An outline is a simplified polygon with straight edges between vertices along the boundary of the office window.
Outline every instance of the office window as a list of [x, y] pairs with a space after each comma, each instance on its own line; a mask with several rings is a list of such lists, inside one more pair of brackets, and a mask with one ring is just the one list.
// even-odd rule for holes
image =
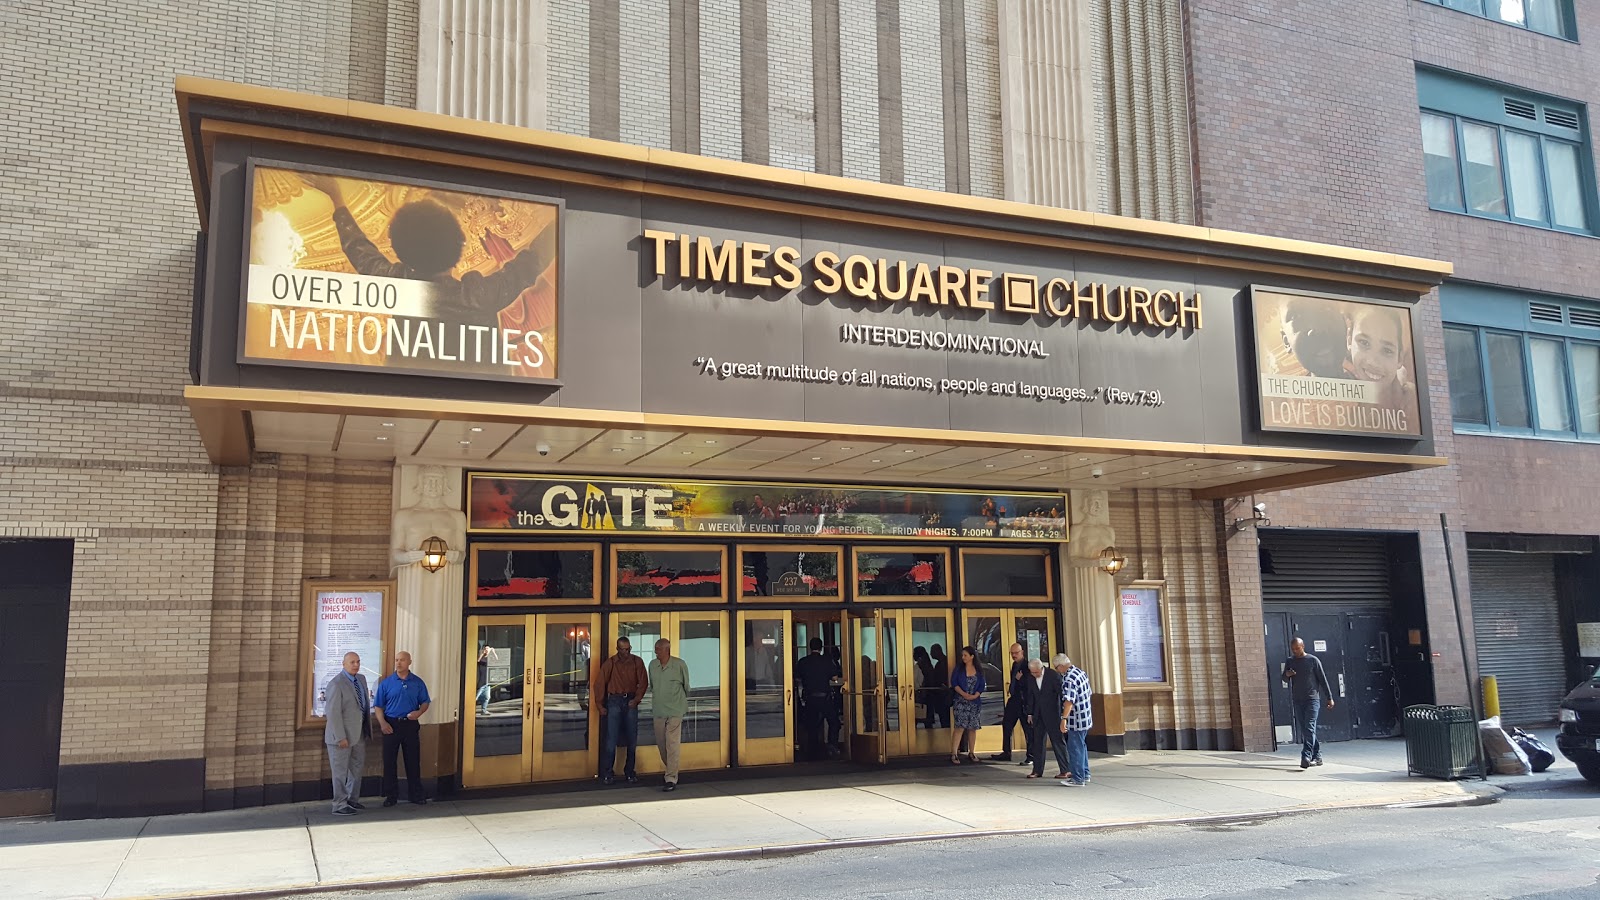
[[1589, 173], [1586, 114], [1581, 105], [1428, 69], [1418, 69], [1424, 173], [1430, 208], [1542, 227], [1583, 232], [1591, 231], [1595, 193]]
[[1570, 40], [1576, 40], [1571, 0], [1422, 0], [1430, 3], [1548, 35]]
[[1445, 314], [1445, 346], [1454, 425], [1458, 431], [1484, 431], [1587, 440], [1600, 439], [1600, 305], [1539, 299], [1474, 287], [1447, 286], [1441, 292]]

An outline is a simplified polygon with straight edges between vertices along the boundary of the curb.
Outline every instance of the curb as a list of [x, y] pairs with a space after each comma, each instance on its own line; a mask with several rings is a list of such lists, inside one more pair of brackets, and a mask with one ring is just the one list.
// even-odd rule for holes
[[1505, 791], [1497, 786], [1486, 785], [1466, 796], [1402, 802], [1379, 801], [1375, 802], [1319, 805], [1254, 812], [1030, 828], [973, 830], [831, 840], [752, 847], [666, 852], [604, 860], [463, 870], [381, 880], [365, 879], [252, 890], [148, 895], [129, 900], [177, 900], [181, 898], [204, 898], [208, 900], [269, 900], [275, 898], [308, 896], [339, 891], [397, 890], [423, 885], [478, 880], [500, 880], [703, 861], [777, 858], [824, 851], [999, 836], [1118, 831], [1157, 826], [1222, 825], [1256, 823], [1289, 816], [1343, 810], [1445, 808], [1487, 805], [1497, 802]]

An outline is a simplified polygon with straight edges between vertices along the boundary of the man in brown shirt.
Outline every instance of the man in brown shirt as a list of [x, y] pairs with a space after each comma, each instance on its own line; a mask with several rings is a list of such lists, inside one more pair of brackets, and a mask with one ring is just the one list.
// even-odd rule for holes
[[631, 643], [627, 637], [619, 637], [616, 642], [616, 653], [602, 662], [597, 687], [601, 700], [600, 711], [604, 726], [599, 769], [602, 783], [609, 785], [614, 783], [613, 771], [619, 740], [626, 749], [624, 775], [628, 784], [637, 784], [636, 757], [638, 722], [638, 708], [648, 687], [648, 676], [643, 660], [631, 653]]

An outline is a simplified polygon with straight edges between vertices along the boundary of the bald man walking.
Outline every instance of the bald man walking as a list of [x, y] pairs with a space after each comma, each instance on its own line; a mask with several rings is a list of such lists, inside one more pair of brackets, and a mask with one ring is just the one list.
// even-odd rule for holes
[[1021, 725], [1025, 758], [1022, 764], [1027, 765], [1032, 763], [1032, 733], [1026, 701], [1026, 693], [1023, 679], [1030, 676], [1024, 648], [1020, 643], [1013, 643], [1008, 650], [1012, 663], [1007, 684], [1002, 726], [1002, 752], [989, 756], [991, 760], [1008, 761], [1012, 759], [1012, 737], [1015, 727]]
[[371, 737], [371, 724], [366, 676], [360, 674], [361, 659], [357, 653], [349, 652], [343, 657], [343, 671], [333, 676], [326, 685], [325, 740], [329, 757], [333, 792], [332, 813], [338, 816], [352, 816], [365, 807], [359, 801], [365, 758], [365, 740]]
[[407, 776], [407, 795], [411, 803], [418, 805], [428, 803], [422, 787], [420, 759], [420, 719], [430, 706], [431, 700], [424, 680], [411, 671], [412, 657], [407, 651], [399, 651], [395, 657], [395, 671], [380, 681], [374, 700], [374, 711], [384, 738], [382, 743], [384, 807], [397, 805], [399, 795], [397, 765], [397, 757], [404, 755]]

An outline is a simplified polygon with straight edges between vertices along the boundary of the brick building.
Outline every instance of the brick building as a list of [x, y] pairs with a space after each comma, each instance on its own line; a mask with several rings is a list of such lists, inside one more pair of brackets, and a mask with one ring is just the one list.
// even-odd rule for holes
[[[1339, 738], [1391, 732], [1401, 702], [1463, 702], [1478, 653], [1490, 654], [1526, 720], [1581, 663], [1577, 624], [1591, 620], [1595, 519], [1582, 494], [1598, 386], [1584, 380], [1590, 291], [1579, 251], [1597, 219], [1586, 107], [1596, 65], [1572, 38], [1596, 8], [1532, 1], [1520, 25], [1416, 0], [1387, 0], [1359, 18], [1321, 4], [1095, 0], [720, 0], [342, 0], [315, 4], [6, 4], [4, 177], [0, 182], [0, 308], [13, 324], [0, 338], [0, 547], [6, 672], [35, 728], [1, 765], [0, 814], [108, 815], [306, 800], [327, 791], [322, 731], [304, 713], [308, 616], [318, 585], [387, 584], [394, 607], [380, 653], [409, 648], [442, 699], [423, 726], [430, 772], [440, 787], [540, 780], [546, 757], [526, 749], [522, 771], [500, 779], [481, 751], [495, 738], [474, 717], [473, 654], [504, 640], [505, 617], [603, 641], [638, 625], [617, 602], [629, 548], [595, 543], [595, 608], [480, 607], [491, 553], [513, 572], [516, 553], [476, 530], [428, 582], [397, 542], [432, 467], [445, 468], [445, 503], [470, 514], [469, 475], [502, 472], [1069, 492], [1078, 533], [1112, 535], [1126, 563], [1114, 580], [1072, 545], [1040, 545], [1047, 585], [1006, 606], [964, 581], [975, 546], [947, 544], [949, 611], [905, 620], [941, 622], [947, 647], [1012, 630], [1033, 651], [1069, 650], [1101, 688], [1095, 746], [1264, 748], [1289, 737], [1271, 661], [1291, 630], [1332, 645], [1367, 713], [1330, 723]], [[1024, 248], [1069, 254], [1084, 280], [1207, 289], [1207, 329], [1159, 346], [1190, 369], [1087, 335], [1056, 354], [1115, 374], [1177, 393], [1217, 359], [1240, 372], [1193, 419], [1040, 417], [1030, 426], [945, 404], [937, 417], [911, 402], [812, 416], [831, 401], [769, 393], [708, 395], [722, 420], [694, 419], [678, 379], [634, 369], [631, 389], [606, 392], [580, 308], [564, 307], [562, 388], [547, 397], [516, 401], [503, 384], [250, 366], [197, 310], [216, 310], [246, 193], [231, 160], [268, 161], [545, 197], [562, 192], [569, 230], [646, 200], [585, 200], [594, 185], [710, 207], [662, 212], [687, 233], [732, 228], [727, 211], [753, 205], [792, 217], [743, 226], [778, 246], [790, 221], [892, 229], [820, 240], [981, 270], [990, 262], [1068, 272]], [[1252, 426], [1248, 286], [1265, 285], [1412, 306], [1426, 426], [1419, 439], [1267, 434]], [[738, 743], [757, 736], [746, 655], [732, 635], [776, 626], [779, 643], [807, 628], [861, 650], [848, 616], [875, 587], [843, 587], [832, 622], [740, 604], [747, 544], [727, 544], [739, 576], [716, 604], [651, 611], [654, 633], [718, 626], [726, 714], [705, 767], [791, 761], [797, 750]], [[1130, 680], [1119, 592], [1161, 590], [1156, 683]], [[1538, 142], [1538, 203], [1502, 165], [1498, 208], [1465, 141], [1487, 122], [1509, 160], [1521, 133]], [[706, 324], [640, 308], [622, 341], [698, 340]], [[1424, 157], [1419, 120], [1449, 130], [1469, 168], [1451, 195], [1441, 154]], [[562, 301], [615, 288], [568, 254]], [[755, 346], [809, 321], [795, 318], [727, 326]], [[1522, 340], [1521, 419], [1508, 382], [1505, 334]], [[915, 730], [889, 752], [883, 735], [863, 753], [917, 755], [934, 738]], [[862, 578], [872, 544], [829, 545]], [[1559, 184], [1574, 145], [1581, 223]], [[594, 776], [592, 755], [550, 767], [547, 778]], [[1547, 338], [1559, 341], [1565, 393], [1553, 400]], [[878, 464], [883, 448], [949, 465]], [[730, 293], [696, 288], [685, 295], [719, 312]], [[1486, 119], [1484, 97], [1535, 121]], [[1266, 502], [1272, 527], [1235, 526]], [[489, 698], [512, 708], [533, 682]], [[632, 464], [632, 440], [654, 459]]]

